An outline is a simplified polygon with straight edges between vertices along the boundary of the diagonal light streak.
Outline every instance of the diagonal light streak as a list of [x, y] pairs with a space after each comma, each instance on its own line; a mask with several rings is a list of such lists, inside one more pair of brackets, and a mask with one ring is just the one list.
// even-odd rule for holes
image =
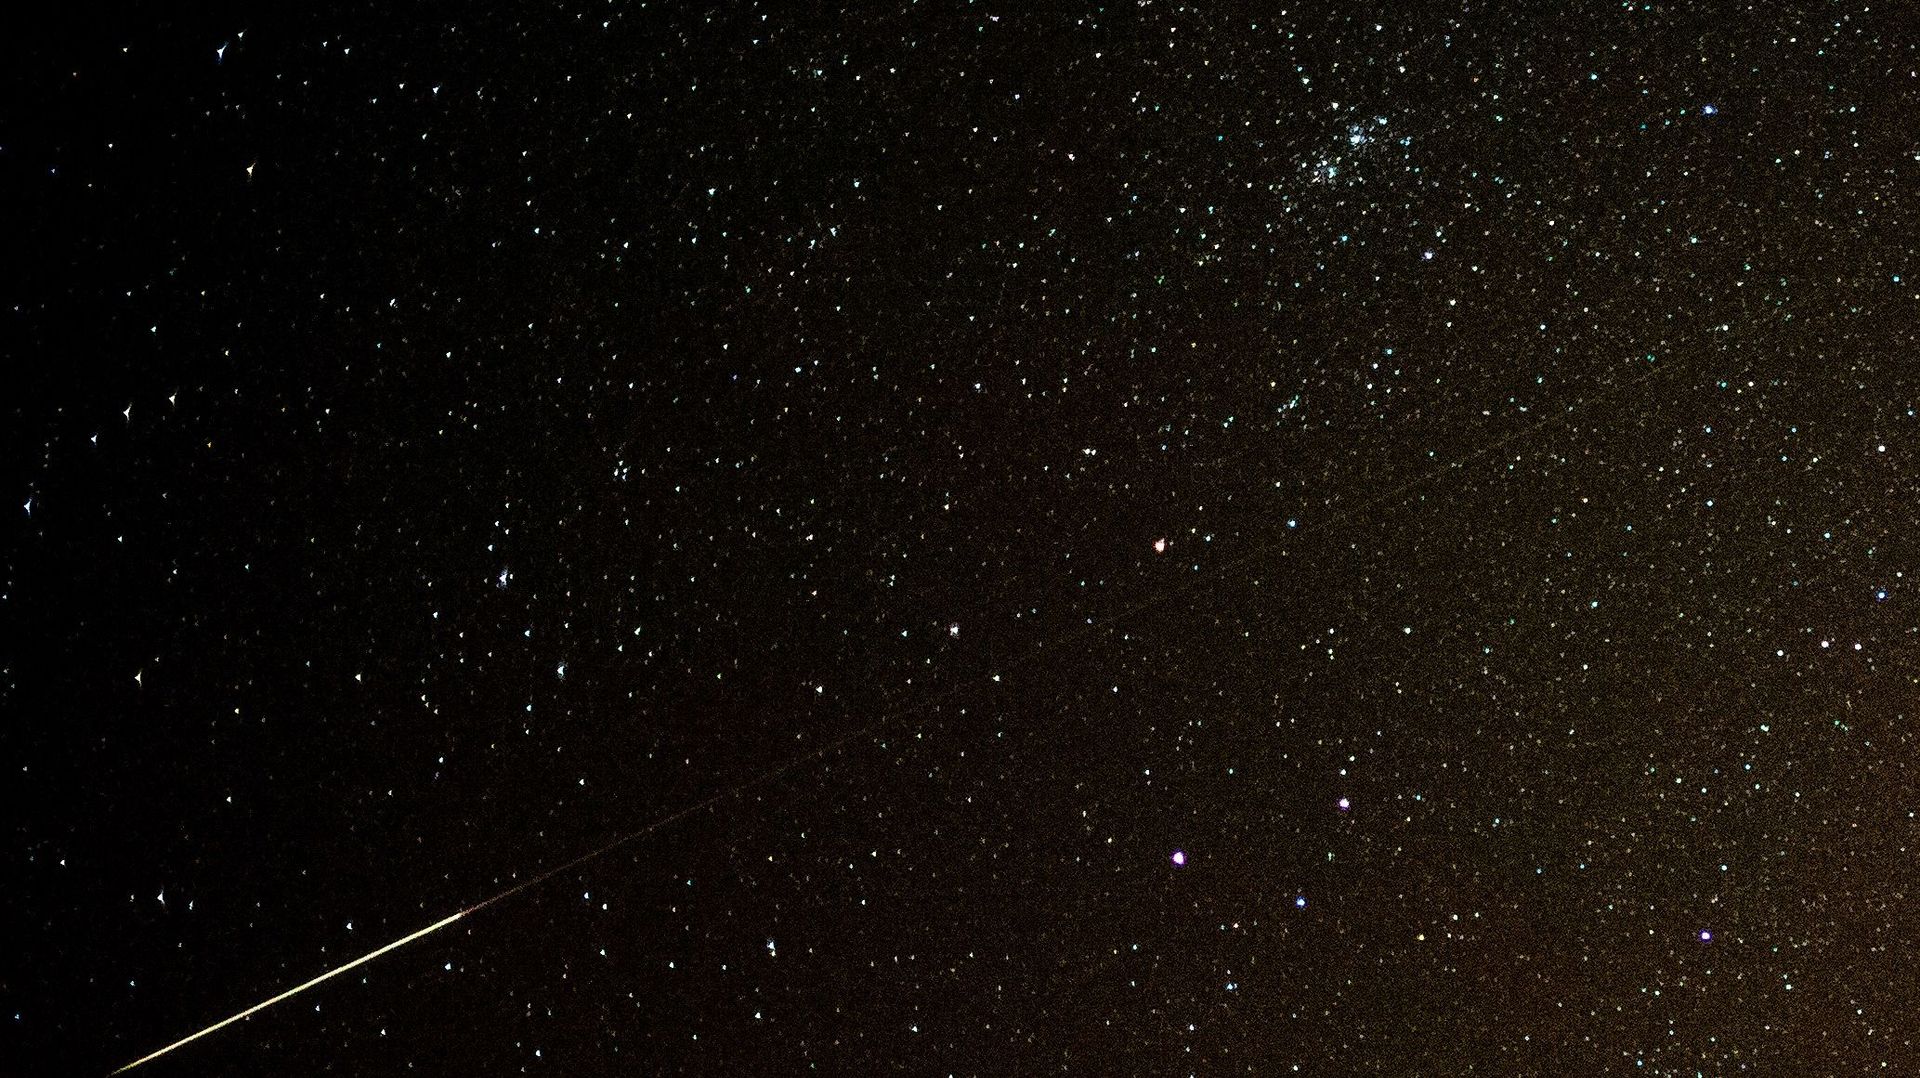
[[469, 907], [395, 941], [388, 943], [369, 953], [296, 986], [112, 1071], [111, 1075], [118, 1075], [131, 1070], [250, 1016], [438, 930], [465, 916], [477, 907]]
[[270, 998], [110, 1072], [109, 1078], [132, 1070], [375, 959], [434, 932], [463, 917], [502, 902], [539, 885], [560, 874], [671, 825], [688, 816], [711, 807], [731, 796], [738, 796], [755, 786], [783, 775], [809, 760], [819, 758], [865, 731], [874, 728], [893, 716], [883, 716], [881, 720], [850, 732], [782, 766], [667, 815], [642, 828], [617, 837], [607, 843], [463, 909], [443, 919]]
[[[597, 858], [748, 790], [781, 777], [807, 763], [822, 758], [855, 739], [869, 734], [960, 690], [956, 685], [933, 699], [883, 715], [781, 765], [670, 814], [455, 913], [443, 919], [270, 998], [110, 1072], [109, 1078], [132, 1070], [430, 934], [471, 913], [477, 912], [539, 885], [561, 873]], [[1366, 513], [1415, 486], [1498, 449], [1515, 440], [1535, 433], [1565, 416], [1555, 413], [1470, 453], [1441, 470], [1420, 474], [1351, 508], [1335, 512], [1323, 525]], [[1108, 621], [1123, 620], [1170, 597], [1171, 590], [1163, 589], [1130, 606]], [[1676, 368], [1669, 365], [1648, 370], [1592, 397], [1597, 400], [1618, 389], [1637, 385]], [[1227, 561], [1227, 566], [1246, 565], [1263, 549], [1256, 545], [1252, 551]], [[1590, 403], [1584, 398], [1576, 404]]]

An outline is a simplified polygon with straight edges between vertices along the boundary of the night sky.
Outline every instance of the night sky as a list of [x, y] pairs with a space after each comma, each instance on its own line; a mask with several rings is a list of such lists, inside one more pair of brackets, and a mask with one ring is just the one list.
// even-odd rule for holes
[[0, 1073], [100, 1075], [332, 968], [534, 880], [445, 928], [135, 1071], [156, 1074], [1920, 1074], [1915, 863], [1920, 704], [1920, 23], [1893, 5], [1443, 4], [895, 3], [330, 5], [306, 14], [159, 5], [8, 35], [0, 173], [7, 194], [0, 756], [6, 767]]

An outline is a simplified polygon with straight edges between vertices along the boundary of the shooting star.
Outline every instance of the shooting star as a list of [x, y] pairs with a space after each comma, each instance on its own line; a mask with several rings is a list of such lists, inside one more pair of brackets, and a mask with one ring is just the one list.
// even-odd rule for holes
[[479, 907], [469, 907], [404, 937], [389, 943], [371, 952], [257, 1004], [112, 1071], [111, 1075], [118, 1075], [132, 1070], [316, 986], [445, 927], [462, 918]]
[[805, 760], [818, 757], [854, 735], [849, 734], [781, 767], [711, 796], [610, 841], [463, 909], [447, 917], [248, 1008], [110, 1072], [109, 1078], [132, 1070], [253, 1015], [439, 930], [464, 917], [508, 900], [551, 879], [728, 799], [740, 796], [745, 790], [789, 771]]
[[[743, 796], [750, 789], [778, 779], [810, 761], [820, 759], [861, 737], [870, 735], [911, 712], [911, 708], [884, 715], [774, 767], [633, 830], [469, 906], [445, 918], [261, 1002], [110, 1072], [109, 1078], [137, 1068], [439, 930], [467, 916], [509, 900], [518, 895], [640, 839], [676, 825], [679, 821]], [[768, 940], [768, 951], [774, 953], [774, 941]], [[501, 571], [503, 581], [511, 574]]]

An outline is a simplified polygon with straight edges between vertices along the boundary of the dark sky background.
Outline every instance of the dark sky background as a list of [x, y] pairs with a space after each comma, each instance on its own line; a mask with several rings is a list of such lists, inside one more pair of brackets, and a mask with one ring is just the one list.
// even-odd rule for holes
[[330, 4], [311, 14], [162, 6], [9, 37], [0, 172], [8, 196], [0, 758], [7, 766], [0, 1072], [99, 1074], [625, 835], [633, 840], [141, 1070], [155, 1074], [1835, 1074], [1920, 1072], [1914, 1022], [1920, 371], [1920, 24], [1893, 5], [1046, 5]]

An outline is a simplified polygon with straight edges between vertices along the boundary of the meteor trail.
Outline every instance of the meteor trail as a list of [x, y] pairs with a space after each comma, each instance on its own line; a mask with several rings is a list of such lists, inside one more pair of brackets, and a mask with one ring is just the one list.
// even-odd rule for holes
[[862, 733], [873, 729], [896, 716], [888, 716], [834, 740], [782, 766], [706, 798], [552, 868], [373, 951], [259, 1003], [110, 1072], [109, 1077], [123, 1074], [173, 1051], [430, 934], [466, 916], [506, 900], [560, 874], [664, 828], [746, 790], [787, 773], [808, 760], [818, 758]]
[[438, 930], [465, 916], [479, 907], [464, 909], [428, 926], [387, 944], [352, 961], [322, 974], [123, 1066], [110, 1073], [116, 1075], [129, 1071], [324, 982]]
[[684, 819], [779, 778], [815, 760], [821, 759], [856, 739], [873, 733], [906, 716], [955, 695], [962, 686], [956, 685], [920, 704], [882, 715], [780, 765], [651, 822], [469, 906], [445, 918], [272, 997], [108, 1073], [110, 1077], [123, 1074], [377, 958], [436, 931], [468, 915], [507, 900], [562, 873], [599, 858], [619, 848], [674, 825]]
[[[965, 687], [958, 683], [930, 699], [880, 716], [782, 764], [604, 844], [440, 920], [110, 1072], [119, 1076], [438, 930], [466, 916], [506, 900], [560, 874], [768, 782], [826, 756], [858, 738], [869, 736], [905, 717], [949, 699]], [[1577, 409], [1600, 404], [1623, 391], [1684, 368], [1661, 363], [1572, 402], [1564, 412], [1552, 412], [1486, 446], [1474, 450], [1440, 468], [1415, 475], [1396, 486], [1333, 511], [1320, 525], [1323, 532], [1333, 523], [1363, 517], [1385, 504], [1402, 504], [1397, 500], [1418, 484], [1431, 482], [1515, 441], [1538, 434]], [[1194, 585], [1189, 584], [1147, 591], [1138, 601], [1106, 619], [1104, 624], [1123, 622]], [[1275, 546], [1255, 544], [1248, 551], [1225, 562], [1222, 569], [1248, 566]], [[1054, 648], [1094, 631], [1091, 617], [1067, 636], [1050, 641]], [[1038, 650], [1013, 661], [1021, 668], [1038, 660]], [[510, 583], [513, 574], [502, 568], [495, 583], [504, 588]], [[1168, 543], [1163, 537], [1152, 545], [1156, 553], [1164, 553]], [[959, 636], [959, 622], [949, 622], [949, 637]], [[23, 508], [32, 517], [36, 500], [30, 496]], [[993, 673], [990, 681], [1000, 683], [1001, 673]], [[1185, 855], [1177, 852], [1173, 856], [1179, 864]], [[1297, 522], [1288, 518], [1287, 529], [1293, 529]], [[143, 684], [141, 671], [133, 679]]]

